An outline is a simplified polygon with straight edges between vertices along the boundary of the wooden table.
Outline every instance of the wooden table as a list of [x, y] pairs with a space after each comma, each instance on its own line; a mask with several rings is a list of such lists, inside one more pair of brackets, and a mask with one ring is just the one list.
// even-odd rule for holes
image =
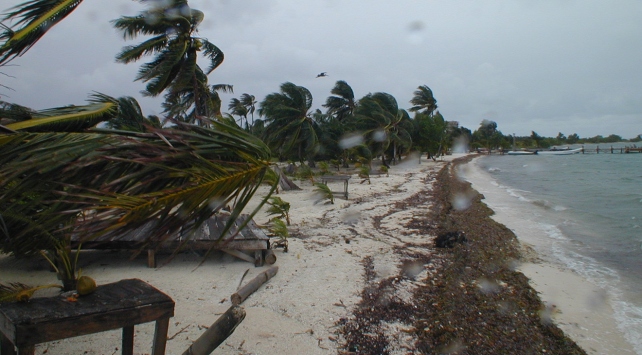
[[323, 176], [322, 175], [321, 180], [323, 184], [327, 185], [328, 181], [343, 181], [344, 185], [344, 189], [343, 194], [347, 200], [348, 198], [348, 180], [352, 177], [349, 175], [331, 175], [329, 176]]
[[156, 321], [152, 355], [160, 355], [165, 353], [169, 320], [174, 314], [174, 302], [170, 297], [148, 284], [138, 279], [127, 279], [114, 283], [98, 286], [94, 293], [78, 298], [76, 302], [71, 302], [62, 297], [34, 298], [26, 303], [0, 303], [0, 354], [5, 355], [9, 354], [16, 355], [15, 346], [20, 354], [34, 354], [34, 346], [40, 343], [122, 328], [122, 354], [133, 354], [134, 332], [134, 325]]

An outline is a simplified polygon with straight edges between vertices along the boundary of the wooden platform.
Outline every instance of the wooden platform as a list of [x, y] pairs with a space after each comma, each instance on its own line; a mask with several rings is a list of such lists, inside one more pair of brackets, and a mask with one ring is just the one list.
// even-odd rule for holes
[[99, 286], [93, 293], [78, 298], [74, 303], [60, 296], [32, 299], [28, 302], [16, 302], [0, 304], [0, 351], [2, 355], [16, 354], [14, 347], [18, 347], [19, 354], [34, 354], [34, 348], [36, 344], [122, 328], [122, 354], [133, 355], [134, 325], [155, 321], [156, 325], [152, 349], [152, 354], [157, 355], [165, 353], [169, 320], [174, 314], [174, 301], [167, 295], [139, 279], [130, 279]]
[[[160, 245], [149, 245], [145, 243], [146, 237], [153, 226], [152, 222], [138, 229], [118, 237], [100, 238], [82, 243], [82, 249], [117, 249], [132, 250], [143, 249], [148, 251], [148, 267], [156, 267], [156, 252], [163, 251], [174, 251], [178, 248], [189, 250], [206, 250], [213, 249], [220, 250], [239, 258], [253, 263], [257, 266], [261, 266], [266, 262], [273, 264], [276, 258], [270, 248], [269, 237], [256, 224], [253, 220], [249, 220], [246, 226], [239, 231], [239, 227], [248, 219], [248, 215], [239, 216], [232, 227], [223, 238], [219, 238], [228, 220], [228, 215], [218, 215], [211, 218], [206, 222], [191, 236], [184, 235], [180, 232], [172, 236]], [[72, 238], [72, 249], [78, 245], [78, 238]]]

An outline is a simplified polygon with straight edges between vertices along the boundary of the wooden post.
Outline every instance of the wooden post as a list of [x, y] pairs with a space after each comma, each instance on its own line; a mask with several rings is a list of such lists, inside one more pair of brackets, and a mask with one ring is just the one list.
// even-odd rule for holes
[[261, 273], [231, 296], [231, 300], [234, 305], [238, 305], [242, 303], [247, 297], [258, 289], [262, 285], [274, 276], [278, 271], [278, 266], [273, 266]]
[[156, 268], [155, 250], [153, 249], [149, 249], [147, 250], [148, 258], [148, 267], [151, 268]]
[[207, 355], [214, 351], [221, 343], [231, 335], [239, 324], [244, 320], [246, 313], [243, 308], [235, 305], [231, 307], [222, 315], [182, 354], [185, 355]]

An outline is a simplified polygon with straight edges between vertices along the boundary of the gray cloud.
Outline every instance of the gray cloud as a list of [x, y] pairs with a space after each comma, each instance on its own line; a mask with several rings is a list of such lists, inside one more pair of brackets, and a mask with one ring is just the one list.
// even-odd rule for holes
[[[597, 0], [577, 1], [465, 1], [361, 0], [349, 1], [240, 0], [191, 0], [190, 5], [206, 13], [199, 34], [219, 46], [225, 52], [225, 63], [210, 75], [210, 83], [234, 84], [235, 94], [222, 94], [224, 102], [243, 93], [253, 94], [260, 100], [287, 80], [310, 89], [319, 108], [338, 79], [350, 83], [358, 98], [370, 92], [385, 91], [395, 96], [401, 107], [408, 108], [413, 91], [420, 85], [428, 85], [433, 90], [443, 116], [474, 130], [484, 118], [494, 120], [505, 134], [529, 135], [531, 130], [547, 136], [576, 133], [582, 136], [617, 134], [630, 138], [642, 132], [642, 68], [641, 26], [642, 3], [634, 0], [621, 0], [609, 3]], [[11, 101], [37, 108], [83, 103], [89, 93], [98, 91], [117, 96], [139, 96], [144, 84], [132, 81], [140, 64], [121, 65], [114, 62], [114, 56], [124, 45], [139, 42], [125, 42], [108, 23], [121, 15], [135, 15], [144, 7], [132, 0], [87, 1], [48, 34], [28, 53], [2, 70], [16, 78], [3, 79], [2, 83], [15, 88], [16, 92], [0, 91], [0, 95], [9, 95]], [[159, 99], [140, 99], [147, 114], [161, 111]], [[327, 71], [330, 77], [314, 78], [321, 71]]]

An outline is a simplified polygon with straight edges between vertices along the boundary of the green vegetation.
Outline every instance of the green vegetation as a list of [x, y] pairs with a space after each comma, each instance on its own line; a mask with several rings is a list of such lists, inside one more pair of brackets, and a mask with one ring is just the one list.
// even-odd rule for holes
[[[407, 111], [387, 92], [375, 92], [358, 99], [349, 83], [338, 80], [322, 106], [326, 110], [313, 109], [313, 96], [307, 88], [288, 82], [261, 100], [246, 92], [228, 103], [229, 113], [223, 113], [219, 91], [233, 91], [230, 84], [209, 84], [207, 76], [222, 64], [225, 55], [216, 45], [197, 35], [205, 14], [189, 7], [186, 0], [174, 0], [162, 2], [145, 2], [147, 9], [134, 16], [124, 16], [112, 22], [127, 40], [146, 36], [142, 42], [125, 47], [115, 56], [118, 62], [129, 63], [151, 56], [140, 68], [134, 80], [145, 84], [144, 95], [164, 97], [162, 116], [145, 116], [136, 100], [130, 97], [113, 98], [102, 94], [93, 94], [86, 105], [62, 107], [39, 111], [0, 100], [0, 212], [10, 233], [0, 234], [0, 253], [36, 254], [41, 250], [53, 250], [52, 240], [67, 240], [72, 231], [88, 239], [122, 233], [154, 220], [157, 225], [147, 242], [159, 242], [186, 224], [195, 228], [225, 205], [234, 204], [232, 217], [238, 216], [270, 170], [269, 161], [298, 161], [298, 177], [314, 181], [313, 169], [318, 162], [329, 162], [338, 171], [353, 164], [368, 183], [373, 159], [379, 159], [386, 169], [413, 151], [436, 158], [449, 152], [455, 141], [462, 141], [472, 148], [510, 148], [514, 137], [501, 134], [496, 122], [484, 120], [474, 132], [445, 117], [438, 111], [437, 101], [428, 85], [418, 85]], [[24, 54], [53, 27], [76, 9], [83, 0], [65, 1], [34, 0], [11, 7], [2, 19], [4, 31], [0, 33], [0, 65], [4, 65]], [[581, 138], [576, 134], [545, 138], [533, 131], [529, 137], [515, 137], [517, 147], [547, 147], [555, 144], [623, 142], [620, 136]], [[328, 163], [318, 163], [323, 174], [329, 173]], [[276, 188], [278, 179], [270, 175], [267, 180]], [[206, 68], [201, 68], [198, 59], [206, 61]]]
[[316, 187], [315, 191], [317, 195], [317, 199], [316, 203], [318, 203], [327, 200], [330, 204], [334, 204], [334, 198], [333, 193], [329, 187], [325, 184], [321, 183], [314, 183], [315, 188]]
[[289, 209], [290, 211], [290, 203], [287, 202], [276, 196], [274, 196], [269, 199], [267, 203], [269, 207], [267, 211], [268, 216], [277, 215], [273, 218], [281, 219], [285, 218], [287, 224], [289, 227], [290, 223]]

